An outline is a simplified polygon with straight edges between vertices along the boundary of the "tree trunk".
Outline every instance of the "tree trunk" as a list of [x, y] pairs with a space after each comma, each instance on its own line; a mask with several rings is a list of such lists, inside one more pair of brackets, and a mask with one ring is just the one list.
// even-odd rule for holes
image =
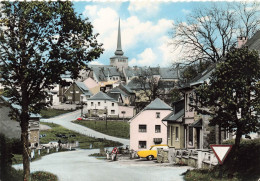
[[29, 157], [30, 153], [29, 149], [28, 132], [29, 118], [28, 113], [23, 112], [21, 116], [21, 137], [23, 148], [23, 170], [24, 172], [23, 177], [24, 181], [29, 181], [30, 179], [30, 162]]
[[242, 135], [242, 134], [239, 129], [238, 127], [237, 132], [235, 140], [235, 145], [234, 146], [236, 150], [238, 149], [241, 141]]

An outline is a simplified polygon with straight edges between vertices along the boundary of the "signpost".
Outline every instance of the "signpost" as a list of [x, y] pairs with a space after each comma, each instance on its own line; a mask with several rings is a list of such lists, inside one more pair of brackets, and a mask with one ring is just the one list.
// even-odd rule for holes
[[227, 156], [231, 150], [232, 146], [233, 145], [210, 145], [210, 146], [219, 162], [219, 164], [221, 164], [222, 165]]

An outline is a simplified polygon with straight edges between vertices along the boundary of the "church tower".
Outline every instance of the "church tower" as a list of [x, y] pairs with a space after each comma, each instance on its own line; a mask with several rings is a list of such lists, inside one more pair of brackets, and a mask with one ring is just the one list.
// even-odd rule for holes
[[117, 48], [115, 52], [115, 56], [111, 57], [110, 60], [110, 65], [118, 68], [120, 70], [118, 71], [123, 71], [123, 69], [128, 67], [128, 57], [123, 56], [124, 54], [123, 50], [122, 52], [121, 38], [120, 21], [120, 20], [119, 18], [118, 31], [117, 44]]

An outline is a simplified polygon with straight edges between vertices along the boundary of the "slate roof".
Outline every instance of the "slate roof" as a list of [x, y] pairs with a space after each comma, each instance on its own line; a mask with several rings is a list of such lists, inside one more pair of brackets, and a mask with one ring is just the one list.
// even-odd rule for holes
[[86, 86], [84, 82], [77, 82], [76, 80], [75, 84], [80, 88], [78, 89], [82, 89], [81, 90], [85, 96], [86, 95], [92, 96], [92, 94], [88, 88]]
[[116, 101], [116, 100], [112, 98], [103, 92], [101, 91], [91, 97], [87, 99], [90, 100], [103, 100]]
[[117, 68], [109, 65], [91, 65], [90, 67], [93, 71], [99, 81], [106, 81], [108, 76], [110, 77], [117, 76], [121, 77], [123, 76], [122, 73], [119, 72]]
[[121, 95], [120, 93], [107, 93], [107, 95], [117, 101], [118, 101]]
[[121, 94], [125, 96], [128, 96], [128, 94], [118, 87], [116, 87], [112, 89], [107, 92], [113, 94], [117, 93]]
[[120, 84], [120, 86], [123, 90], [124, 91], [129, 94], [134, 94], [134, 92], [126, 85]]
[[171, 107], [160, 99], [158, 98], [157, 98], [148, 105], [143, 109], [145, 110], [172, 110], [172, 107]]
[[199, 128], [203, 127], [202, 126], [202, 119], [200, 119], [196, 121], [191, 124], [190, 127]]
[[256, 32], [246, 43], [246, 44], [250, 49], [254, 49], [260, 51], [260, 30]]
[[[10, 98], [3, 96], [0, 97], [6, 102], [10, 104], [12, 108], [18, 110], [20, 113], [21, 109], [21, 106], [14, 103], [11, 103], [11, 102]], [[32, 113], [30, 113], [30, 118], [41, 118], [41, 115]]]
[[175, 114], [173, 111], [161, 121], [175, 122], [178, 123], [182, 123], [183, 122], [182, 118], [181, 120], [177, 120], [180, 118], [183, 116], [184, 116], [184, 109], [181, 110]]
[[161, 79], [178, 79], [177, 70], [172, 68], [160, 68], [160, 73]]
[[142, 75], [143, 70], [144, 71], [148, 71], [150, 75], [160, 75], [161, 79], [178, 79], [177, 71], [176, 69], [168, 68], [152, 67], [146, 68], [148, 67], [127, 67], [129, 68], [125, 69], [125, 73], [127, 77], [130, 77]]
[[[139, 81], [138, 83], [138, 80], [134, 78], [134, 79], [131, 80], [127, 85], [128, 88], [132, 90], [139, 90], [143, 89], [143, 87], [140, 83]], [[149, 88], [149, 86], [147, 83], [146, 87]]]

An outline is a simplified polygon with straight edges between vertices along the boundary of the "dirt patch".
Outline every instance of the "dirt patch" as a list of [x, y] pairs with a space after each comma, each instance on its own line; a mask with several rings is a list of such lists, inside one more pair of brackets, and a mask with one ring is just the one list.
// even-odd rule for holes
[[52, 129], [50, 126], [46, 125], [44, 125], [40, 124], [40, 130], [47, 130]]

